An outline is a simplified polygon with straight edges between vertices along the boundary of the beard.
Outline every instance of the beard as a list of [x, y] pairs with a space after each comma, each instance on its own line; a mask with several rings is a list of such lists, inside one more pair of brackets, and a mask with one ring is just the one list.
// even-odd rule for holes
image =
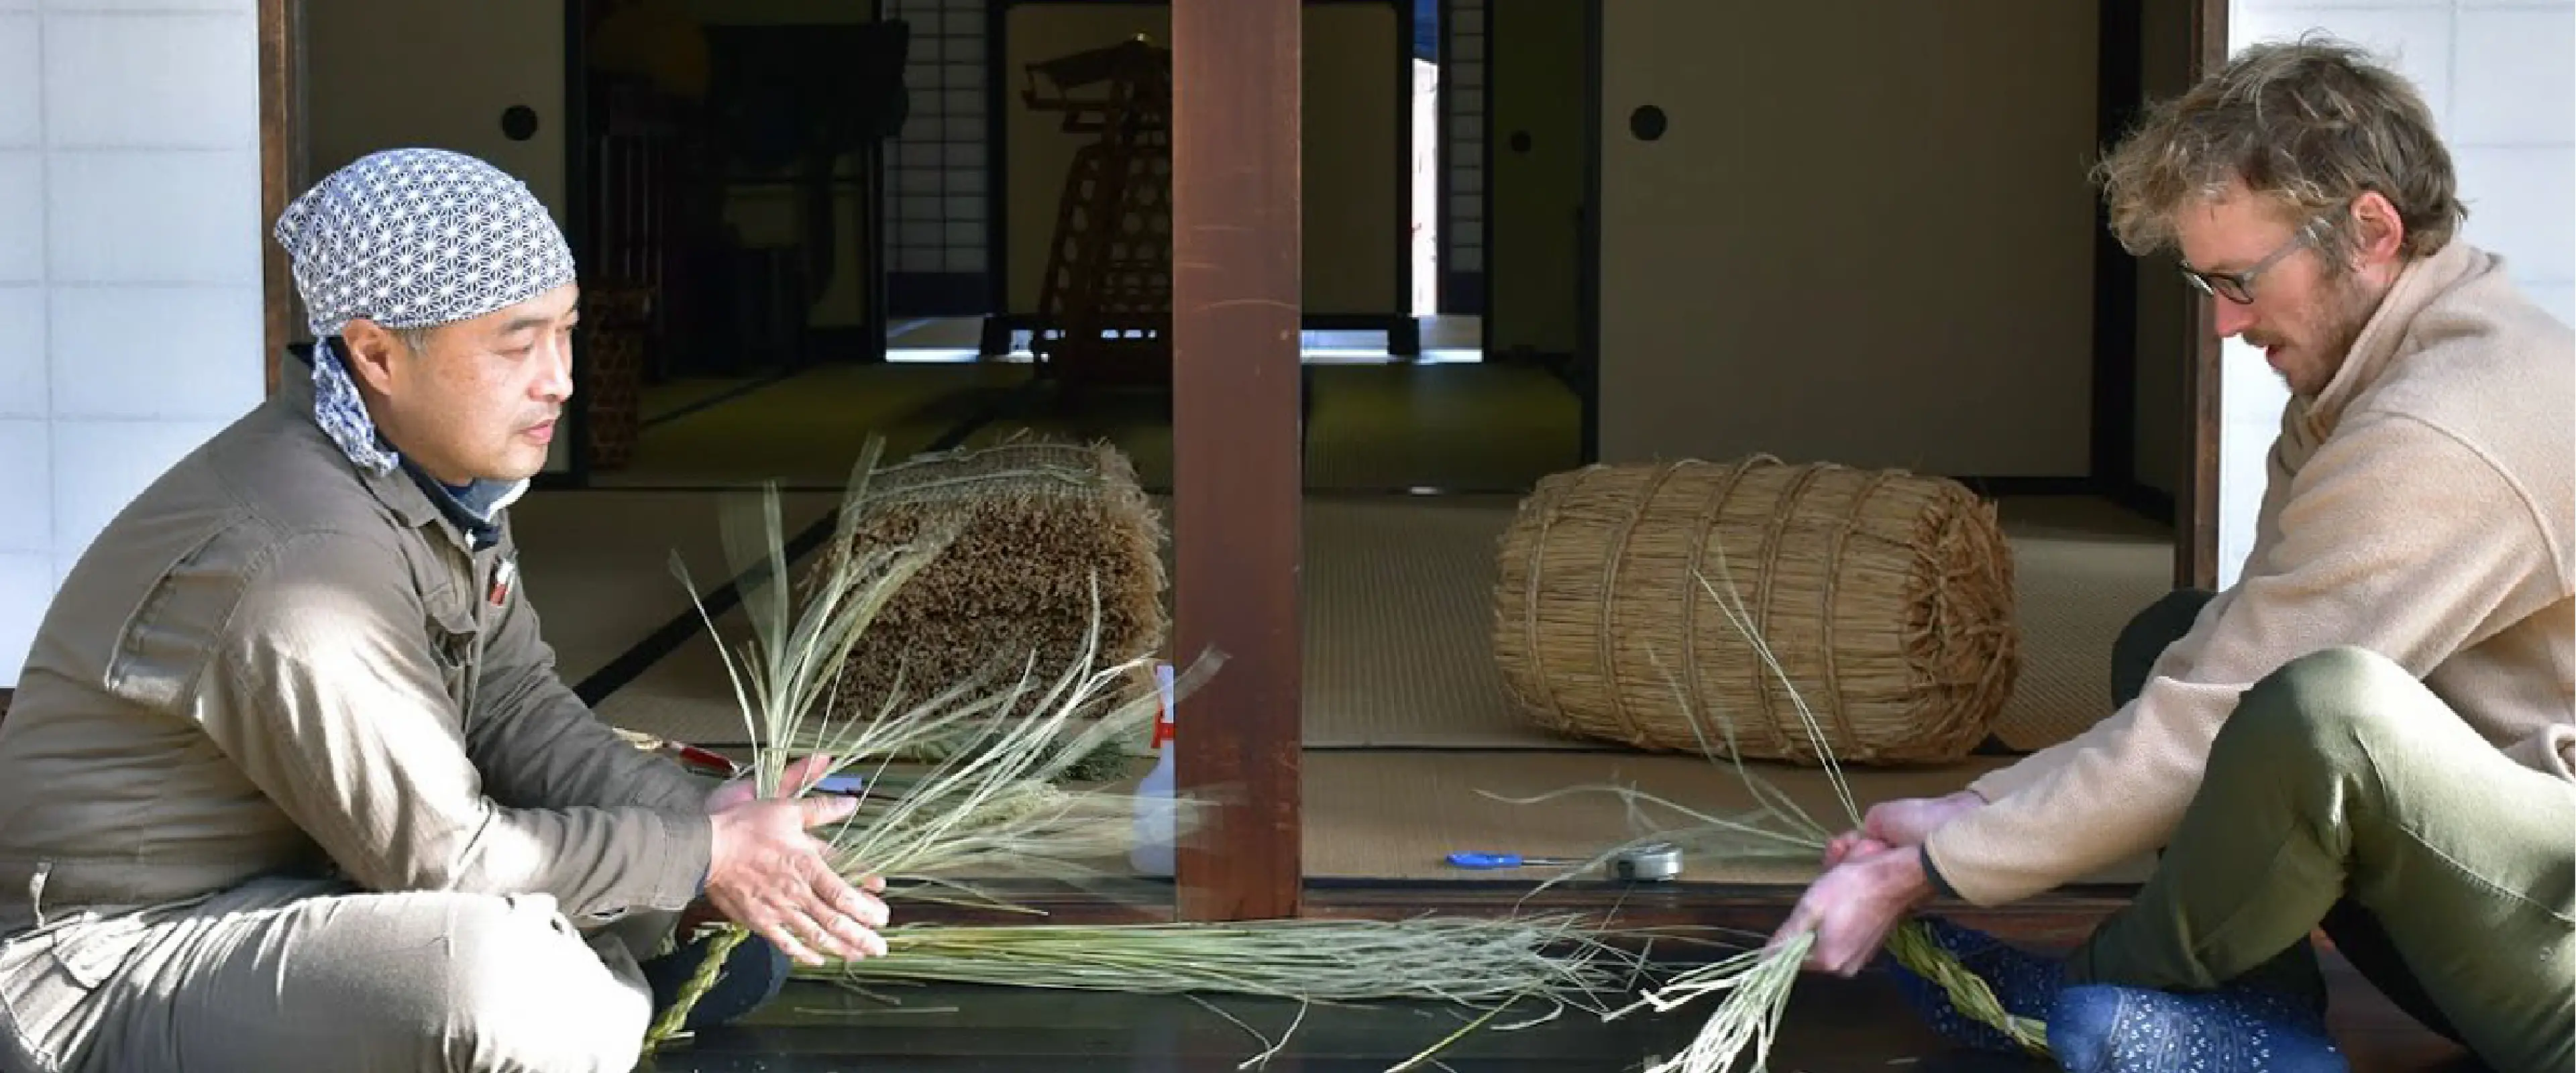
[[2342, 368], [2354, 344], [2376, 310], [2379, 298], [2359, 275], [2345, 269], [2324, 278], [2314, 299], [2277, 331], [2247, 332], [2243, 337], [2246, 343], [2267, 349], [2279, 348], [2283, 351], [2273, 369], [2293, 394], [2310, 398], [2323, 391]]

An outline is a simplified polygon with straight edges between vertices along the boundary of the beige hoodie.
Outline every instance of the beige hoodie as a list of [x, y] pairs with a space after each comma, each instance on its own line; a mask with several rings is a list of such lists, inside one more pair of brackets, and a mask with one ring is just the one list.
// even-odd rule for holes
[[2406, 269], [2358, 338], [2338, 375], [2316, 398], [2291, 400], [2271, 454], [2255, 542], [2238, 583], [2206, 606], [2189, 633], [2162, 655], [2140, 697], [2083, 735], [1987, 775], [1971, 787], [1993, 803], [1937, 830], [1925, 848], [1940, 877], [1967, 902], [1992, 906], [2044, 892], [2163, 846], [2197, 789], [2212, 740], [2243, 690], [2295, 657], [2328, 647], [2357, 646], [2384, 654], [2422, 678], [2476, 731], [2519, 763], [2567, 779], [2576, 762], [2576, 456], [2576, 334], [2518, 294], [2499, 259], [2458, 241]]

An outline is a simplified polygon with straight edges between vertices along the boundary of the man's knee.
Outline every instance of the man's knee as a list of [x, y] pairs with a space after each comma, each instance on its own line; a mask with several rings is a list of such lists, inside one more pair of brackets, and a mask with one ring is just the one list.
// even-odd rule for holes
[[2373, 741], [2392, 729], [2385, 715], [2400, 706], [2392, 703], [2403, 694], [2423, 691], [2423, 685], [2387, 656], [2350, 646], [2320, 650], [2289, 661], [2246, 691], [2212, 749], [2268, 766], [2314, 761], [2340, 765], [2358, 759]]
[[442, 993], [433, 999], [439, 1008], [426, 1026], [440, 1034], [448, 1066], [454, 1069], [628, 1070], [638, 1061], [651, 1006], [640, 981], [620, 980], [547, 899], [478, 898], [463, 902], [456, 911], [447, 941]]

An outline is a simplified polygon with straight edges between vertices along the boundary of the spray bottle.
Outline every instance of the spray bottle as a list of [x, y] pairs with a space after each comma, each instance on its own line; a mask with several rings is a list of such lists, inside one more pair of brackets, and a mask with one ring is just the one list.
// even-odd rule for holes
[[1174, 812], [1172, 804], [1174, 777], [1174, 672], [1171, 664], [1158, 662], [1154, 668], [1161, 709], [1151, 743], [1157, 755], [1156, 767], [1139, 783], [1134, 815], [1133, 845], [1130, 854], [1131, 866], [1139, 875], [1164, 878], [1174, 876]]

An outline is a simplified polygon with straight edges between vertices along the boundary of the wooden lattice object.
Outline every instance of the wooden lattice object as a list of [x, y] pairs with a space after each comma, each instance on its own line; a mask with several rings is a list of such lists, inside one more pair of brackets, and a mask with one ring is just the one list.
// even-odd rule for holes
[[1066, 178], [1031, 345], [1041, 373], [1069, 380], [1163, 383], [1169, 381], [1171, 305], [1171, 53], [1140, 38], [1028, 66], [1024, 100], [1033, 111], [1060, 113], [1064, 132], [1097, 134], [1097, 141], [1078, 148]]
[[645, 373], [646, 347], [655, 293], [652, 288], [603, 286], [584, 295], [582, 391], [589, 396], [587, 414], [591, 468], [598, 470], [617, 470], [631, 461], [641, 429], [641, 392]]

